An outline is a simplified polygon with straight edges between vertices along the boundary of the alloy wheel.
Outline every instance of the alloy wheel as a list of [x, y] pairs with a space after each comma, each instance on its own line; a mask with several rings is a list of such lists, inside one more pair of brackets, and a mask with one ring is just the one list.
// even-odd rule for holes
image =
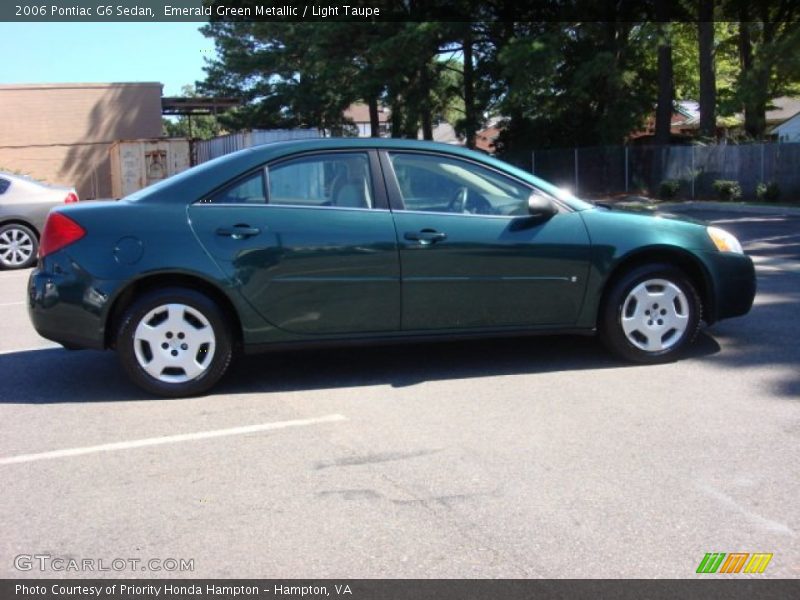
[[35, 244], [30, 234], [26, 231], [20, 228], [13, 227], [4, 230], [0, 235], [0, 261], [5, 267], [16, 268], [29, 262], [33, 255]]

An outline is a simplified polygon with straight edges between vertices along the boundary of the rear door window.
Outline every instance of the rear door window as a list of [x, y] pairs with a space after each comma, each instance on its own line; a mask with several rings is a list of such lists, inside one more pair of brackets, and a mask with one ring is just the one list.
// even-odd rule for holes
[[307, 206], [351, 208], [373, 208], [374, 204], [370, 173], [369, 158], [366, 153], [341, 153], [318, 154], [290, 159], [269, 167], [267, 173], [268, 182], [269, 204], [274, 205]]

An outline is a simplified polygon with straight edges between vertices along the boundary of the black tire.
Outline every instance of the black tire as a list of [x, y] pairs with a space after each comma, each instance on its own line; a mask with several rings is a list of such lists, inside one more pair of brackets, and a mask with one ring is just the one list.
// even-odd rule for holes
[[[8, 223], [0, 227], [0, 268], [10, 270], [27, 268], [32, 266], [36, 263], [39, 244], [38, 238], [32, 227], [17, 223]], [[16, 240], [17, 245], [11, 248], [12, 240]]]
[[[229, 320], [215, 302], [205, 295], [193, 289], [177, 287], [169, 287], [146, 292], [134, 301], [123, 314], [116, 335], [116, 347], [122, 366], [132, 381], [143, 389], [153, 394], [166, 397], [183, 397], [203, 394], [215, 385], [227, 371], [233, 356], [233, 341], [232, 330]], [[169, 339], [164, 338], [163, 344], [168, 344], [159, 355], [161, 362], [170, 360], [168, 354], [175, 354], [177, 367], [168, 366], [161, 370], [162, 377], [182, 378], [190, 375], [179, 366], [187, 363], [188, 357], [202, 357], [208, 355], [208, 343], [205, 349], [188, 347], [183, 354], [178, 336], [191, 335], [191, 328], [200, 325], [196, 330], [207, 336], [213, 333], [213, 353], [208, 364], [204, 363], [202, 373], [183, 381], [164, 381], [154, 376], [145, 369], [139, 357], [149, 354], [155, 359], [155, 352], [161, 352], [160, 348], [150, 348], [150, 342], [136, 341], [137, 328], [149, 314], [164, 305], [184, 305], [180, 312], [188, 333], [168, 331]], [[173, 329], [167, 322], [156, 327]], [[160, 313], [146, 323], [151, 324], [160, 317]], [[198, 321], [198, 313], [208, 324]], [[188, 336], [186, 341], [191, 342]]]
[[[600, 332], [602, 341], [614, 354], [628, 361], [646, 364], [664, 363], [676, 360], [694, 340], [699, 330], [702, 311], [702, 303], [696, 290], [683, 271], [669, 264], [649, 264], [632, 269], [612, 282], [600, 311]], [[656, 304], [643, 307], [640, 314], [637, 299], [629, 299], [629, 295], [646, 282], [665, 281], [675, 286], [684, 295], [666, 306]], [[662, 310], [670, 315], [675, 312], [675, 321], [685, 319], [685, 329], [679, 333], [680, 324], [672, 328], [666, 318], [660, 322]], [[634, 317], [642, 321], [627, 327], [638, 329], [627, 334], [623, 325], [623, 310], [627, 310], [626, 317], [627, 323], [634, 323]], [[659, 343], [668, 347], [650, 350], [641, 346], [656, 348]], [[659, 285], [643, 288], [658, 291]], [[647, 336], [640, 332], [639, 328], [647, 328]]]

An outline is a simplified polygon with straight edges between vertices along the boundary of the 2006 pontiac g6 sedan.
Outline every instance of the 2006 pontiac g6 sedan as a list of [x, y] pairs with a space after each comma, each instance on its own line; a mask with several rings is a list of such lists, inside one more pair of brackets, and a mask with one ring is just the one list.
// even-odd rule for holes
[[40, 244], [39, 261], [29, 281], [29, 314], [38, 333], [69, 348], [115, 348], [128, 375], [145, 390], [169, 397], [207, 392], [224, 374], [237, 350], [249, 352], [305, 345], [561, 332], [599, 334], [610, 349], [627, 360], [650, 364], [674, 359], [691, 343], [701, 324], [748, 313], [755, 295], [755, 267], [732, 234], [701, 223], [609, 209], [589, 204], [501, 161], [462, 148], [425, 142], [375, 139], [324, 139], [276, 143], [245, 150], [206, 163], [121, 200], [62, 206], [50, 213]]

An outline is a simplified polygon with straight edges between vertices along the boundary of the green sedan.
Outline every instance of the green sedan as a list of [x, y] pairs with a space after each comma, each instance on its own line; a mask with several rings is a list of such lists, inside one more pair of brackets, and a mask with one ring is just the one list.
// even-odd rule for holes
[[654, 363], [675, 360], [693, 340], [702, 320], [708, 323], [749, 312], [755, 295], [754, 265], [731, 233], [701, 223], [613, 210], [589, 204], [508, 164], [462, 148], [425, 142], [381, 139], [324, 139], [277, 143], [244, 150], [206, 163], [118, 201], [62, 206], [51, 212], [41, 239], [38, 265], [30, 276], [28, 306], [31, 320], [40, 334], [69, 348], [115, 349], [131, 379], [150, 393], [172, 397], [203, 394], [221, 379], [237, 351], [252, 352], [316, 345], [564, 332], [598, 334], [612, 351], [631, 362]]

